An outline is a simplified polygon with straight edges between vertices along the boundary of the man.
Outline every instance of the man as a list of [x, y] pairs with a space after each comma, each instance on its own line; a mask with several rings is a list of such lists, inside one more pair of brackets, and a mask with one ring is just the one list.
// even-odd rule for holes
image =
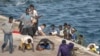
[[9, 17], [9, 21], [3, 24], [2, 23], [2, 28], [4, 35], [4, 42], [1, 48], [2, 48], [2, 52], [4, 52], [4, 48], [5, 48], [8, 42], [9, 39], [9, 53], [12, 53], [13, 51], [13, 39], [12, 35], [13, 25], [13, 17]]
[[67, 44], [66, 45], [66, 40], [62, 40], [62, 43], [59, 48], [57, 56], [71, 56], [72, 54], [71, 53], [73, 49], [74, 45], [74, 44], [71, 43]]
[[42, 25], [38, 27], [38, 29], [37, 34], [43, 36], [47, 35], [43, 32], [43, 31], [46, 26], [46, 24], [42, 24]]
[[67, 39], [67, 23], [64, 23], [63, 27], [64, 25], [64, 30], [63, 28], [64, 32], [63, 30], [64, 35], [64, 39]]
[[32, 32], [33, 28], [33, 24], [31, 18], [31, 16], [29, 14], [29, 10], [30, 9], [26, 8], [26, 12], [23, 14], [19, 20], [21, 21], [23, 26], [21, 32], [21, 34], [26, 35], [31, 35], [29, 36], [33, 37], [33, 30]]
[[38, 15], [37, 10], [33, 7], [35, 6], [31, 4], [29, 7], [29, 13], [31, 16], [32, 21], [33, 25], [33, 35], [35, 35], [35, 34], [38, 29], [38, 20], [41, 16]]
[[40, 51], [44, 50], [45, 49], [50, 50], [51, 48], [50, 44], [51, 46], [52, 44], [52, 50], [54, 50], [54, 43], [48, 39], [47, 38], [43, 38], [43, 40], [42, 38], [38, 44], [36, 49]]
[[59, 25], [58, 34], [58, 36], [63, 37], [64, 37], [64, 32], [63, 34], [64, 30], [62, 26], [63, 25]]
[[54, 24], [52, 24], [50, 30], [49, 34], [52, 35], [57, 35], [58, 32], [57, 31]]
[[84, 45], [84, 39], [83, 35], [79, 35], [78, 38], [78, 39], [77, 43], [81, 45]]
[[23, 50], [24, 53], [26, 49], [29, 50], [35, 51], [34, 50], [34, 45], [32, 37], [27, 35], [23, 35], [25, 36], [21, 38], [21, 42], [19, 46], [19, 50]]

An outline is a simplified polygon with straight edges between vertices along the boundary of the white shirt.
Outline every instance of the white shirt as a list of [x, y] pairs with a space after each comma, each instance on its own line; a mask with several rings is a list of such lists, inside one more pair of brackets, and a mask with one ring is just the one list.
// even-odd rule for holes
[[40, 27], [38, 27], [38, 31], [41, 31], [43, 29]]
[[26, 40], [31, 39], [31, 43], [33, 43], [33, 40], [31, 36], [25, 35], [23, 35], [25, 36], [21, 38], [22, 43], [28, 44], [28, 41]]
[[64, 36], [64, 32], [63, 34], [64, 30], [60, 30], [59, 33], [60, 36]]
[[29, 14], [30, 14], [32, 18], [30, 19], [34, 19], [37, 15], [38, 17], [38, 14], [36, 10], [32, 10], [34, 11], [30, 11]]
[[6, 22], [2, 24], [2, 29], [4, 33], [12, 33], [13, 27], [13, 23]]

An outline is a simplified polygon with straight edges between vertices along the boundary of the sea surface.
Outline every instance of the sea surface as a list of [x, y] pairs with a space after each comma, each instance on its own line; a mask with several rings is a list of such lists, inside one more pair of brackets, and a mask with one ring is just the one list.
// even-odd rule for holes
[[27, 8], [30, 4], [34, 4], [35, 8], [38, 12], [39, 15], [43, 15], [44, 16], [39, 19], [39, 24], [40, 24], [44, 23], [48, 25], [47, 26], [49, 29], [49, 25], [54, 24], [57, 26], [59, 25], [63, 25], [64, 22], [65, 24], [65, 22], [69, 24], [71, 24], [71, 26], [76, 28], [80, 34], [84, 35], [84, 37], [86, 45], [90, 43], [95, 43], [99, 45], [100, 45], [100, 0], [0, 0], [0, 15], [11, 16], [12, 16], [17, 19], [20, 18], [21, 15], [25, 12], [25, 8]]

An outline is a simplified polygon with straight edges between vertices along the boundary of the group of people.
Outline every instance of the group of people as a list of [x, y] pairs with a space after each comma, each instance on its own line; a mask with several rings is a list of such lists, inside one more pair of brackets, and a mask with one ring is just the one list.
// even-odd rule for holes
[[49, 26], [51, 27], [48, 28], [50, 28], [48, 32], [49, 35], [57, 36], [62, 37], [65, 39], [70, 40], [79, 44], [82, 45], [84, 44], [84, 40], [83, 35], [79, 34], [76, 29], [69, 24], [65, 23], [63, 24], [65, 25], [59, 25], [58, 27], [53, 24]]
[[[26, 9], [26, 10], [24, 14], [18, 19], [14, 22], [19, 21], [20, 22], [19, 27], [20, 33], [21, 33], [23, 37], [20, 38], [20, 40], [21, 40], [19, 45], [18, 48], [18, 49], [23, 51], [24, 53], [26, 49], [28, 50], [32, 50], [34, 53], [34, 40], [33, 39], [34, 35], [38, 35], [45, 36], [46, 35], [43, 31], [43, 30], [46, 26], [46, 24], [41, 24], [43, 25], [38, 26], [38, 18], [42, 17], [40, 15], [39, 17], [36, 10], [35, 10], [33, 5], [31, 5], [27, 8]], [[4, 52], [6, 46], [9, 40], [9, 53], [12, 53], [14, 49], [13, 48], [13, 36], [12, 36], [14, 24], [13, 23], [13, 18], [14, 17], [10, 16], [8, 21], [3, 23], [1, 28], [4, 34], [4, 42], [2, 46], [1, 47], [2, 52]], [[46, 38], [44, 38], [40, 40], [36, 47], [36, 50], [40, 51], [45, 49], [50, 50], [50, 49], [54, 50], [55, 45], [54, 44], [52, 41]], [[58, 56], [63, 56], [63, 52], [62, 53], [61, 49], [60, 47], [58, 54]], [[66, 48], [69, 50], [63, 51], [66, 52], [71, 50], [73, 49], [69, 49], [70, 44], [67, 46], [68, 45], [64, 45], [69, 48]], [[63, 40], [61, 45], [66, 44], [66, 42], [67, 41]], [[54, 35], [57, 33], [55, 32], [56, 33], [51, 32], [50, 31], [50, 35]], [[75, 44], [71, 44], [73, 48], [73, 46]], [[50, 26], [53, 27], [54, 27], [54, 25]], [[61, 52], [62, 55], [60, 55]], [[67, 55], [66, 53], [65, 56]]]
[[[44, 31], [43, 32], [44, 28], [45, 30], [46, 24], [40, 24], [42, 25], [38, 26], [38, 20], [41, 16], [40, 17], [34, 7], [35, 6], [31, 4], [27, 9], [26, 7], [26, 10], [24, 14], [18, 19], [15, 21], [20, 21], [19, 27], [20, 33], [24, 36], [22, 37], [21, 38], [20, 44], [18, 48], [18, 49], [23, 51], [24, 53], [27, 48], [29, 50], [30, 48], [33, 52], [34, 50], [34, 41], [33, 39], [34, 35], [39, 35], [44, 36], [46, 35]], [[72, 25], [65, 23], [64, 23], [63, 27], [61, 24], [58, 28], [57, 30], [56, 27], [54, 24], [51, 25], [49, 31], [48, 31], [49, 33], [47, 34], [51, 35], [55, 36], [54, 35], [62, 37], [64, 37], [64, 39], [70, 40], [77, 43], [81, 45], [83, 45], [83, 35], [79, 34], [78, 34], [76, 29], [70, 26]], [[2, 28], [1, 29], [3, 30], [4, 34], [4, 42], [1, 48], [2, 50], [2, 52], [4, 52], [4, 48], [5, 48], [9, 40], [9, 52], [12, 53], [13, 51], [13, 38], [12, 34], [13, 30], [13, 18], [11, 15], [9, 18], [9, 21], [2, 24]], [[74, 49], [74, 44], [72, 43], [66, 44], [66, 40], [62, 40], [62, 42], [60, 46], [59, 47], [58, 53], [57, 56], [72, 56], [72, 53]], [[52, 41], [46, 38], [44, 38], [40, 40], [36, 47], [36, 50], [40, 51], [45, 49], [50, 50], [50, 49], [54, 50], [55, 45], [54, 44]]]

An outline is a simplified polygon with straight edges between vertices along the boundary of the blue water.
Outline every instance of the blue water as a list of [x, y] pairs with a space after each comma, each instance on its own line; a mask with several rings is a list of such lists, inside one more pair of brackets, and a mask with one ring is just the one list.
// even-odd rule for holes
[[7, 0], [9, 1], [5, 0], [0, 0], [0, 14], [3, 15], [10, 16], [10, 15], [15, 17], [17, 19], [19, 18], [22, 13], [23, 15], [24, 10], [25, 12], [25, 7], [26, 9], [29, 5], [30, 4], [34, 4], [39, 14], [39, 15], [43, 15], [44, 16], [39, 19], [39, 24], [45, 23], [49, 26], [50, 24], [63, 25], [63, 23], [67, 22], [68, 23], [72, 25], [72, 27], [75, 27], [78, 31], [80, 33], [84, 35], [85, 41], [88, 44], [92, 42], [94, 42], [98, 44], [100, 43], [100, 0]]

